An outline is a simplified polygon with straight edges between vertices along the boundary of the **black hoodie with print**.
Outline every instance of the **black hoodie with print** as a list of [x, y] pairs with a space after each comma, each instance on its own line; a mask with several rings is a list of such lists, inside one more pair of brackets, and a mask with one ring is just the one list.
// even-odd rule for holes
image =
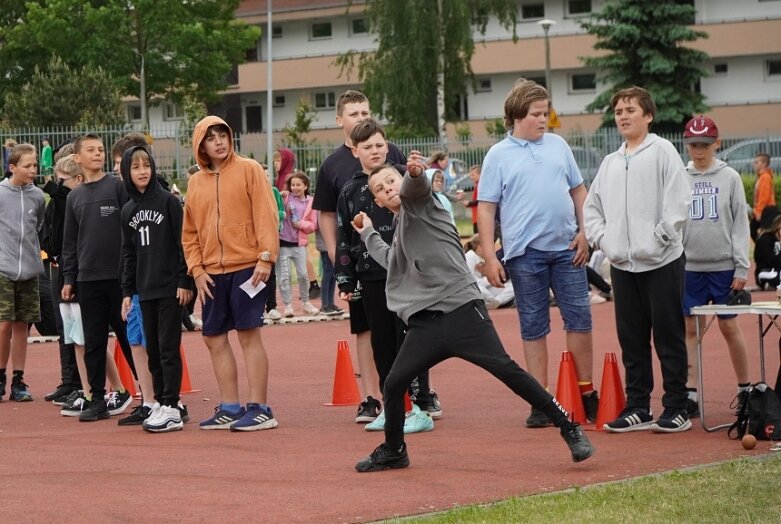
[[[122, 289], [124, 298], [138, 293], [141, 301], [175, 297], [178, 288], [193, 289], [193, 281], [188, 275], [181, 242], [183, 211], [178, 199], [159, 185], [152, 154], [142, 146], [137, 146], [126, 151], [121, 160], [120, 169], [130, 200], [123, 206], [121, 215], [122, 229]], [[133, 153], [139, 150], [146, 151], [150, 161], [151, 177], [143, 193], [139, 191], [131, 179], [130, 168]]]

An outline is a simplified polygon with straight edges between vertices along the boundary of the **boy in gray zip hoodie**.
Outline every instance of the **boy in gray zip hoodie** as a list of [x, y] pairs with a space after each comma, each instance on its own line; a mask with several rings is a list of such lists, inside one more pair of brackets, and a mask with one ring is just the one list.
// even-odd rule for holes
[[410, 381], [421, 372], [450, 357], [458, 357], [486, 369], [518, 395], [548, 416], [560, 430], [576, 463], [593, 455], [594, 449], [578, 424], [570, 422], [566, 411], [538, 382], [507, 355], [495, 330], [475, 281], [466, 263], [460, 240], [447, 211], [433, 194], [427, 177], [423, 176], [426, 166], [419, 152], [413, 151], [408, 162], [408, 173], [402, 178], [395, 166], [381, 166], [371, 173], [368, 183], [377, 204], [390, 210], [395, 214], [396, 226], [391, 246], [385, 243], [365, 213], [361, 212], [353, 222], [373, 259], [388, 270], [386, 289], [388, 308], [396, 313], [407, 325], [406, 337], [384, 383], [385, 441], [354, 467], [359, 473], [408, 467], [409, 463], [404, 436], [404, 394]]
[[[686, 411], [687, 356], [682, 301], [685, 259], [683, 255], [682, 232], [687, 220], [691, 190], [681, 158], [672, 143], [648, 131], [657, 109], [649, 92], [638, 86], [618, 91], [611, 100], [617, 126], [625, 141], [617, 151], [605, 157], [585, 201], [584, 217], [587, 240], [594, 248], [602, 250], [610, 261], [614, 296], [617, 331], [625, 370], [627, 402], [625, 410], [614, 420], [604, 425], [602, 429], [612, 432], [625, 432], [650, 429], [656, 432], [675, 432], [688, 430], [692, 426]], [[650, 407], [650, 397], [654, 382], [651, 354], [651, 335], [661, 364], [664, 394], [661, 401], [665, 409], [660, 417], [654, 422]]]
[[[685, 287], [683, 303], [686, 320], [686, 340], [688, 353], [687, 410], [690, 418], [699, 416], [697, 388], [697, 349], [696, 321], [704, 325], [704, 317], [693, 317], [690, 308], [708, 304], [728, 304], [731, 292], [744, 289], [750, 264], [748, 254], [750, 232], [745, 193], [740, 175], [724, 162], [714, 157], [720, 145], [719, 133], [715, 122], [709, 117], [700, 116], [691, 119], [685, 126], [683, 137], [690, 160], [686, 168], [691, 187], [692, 202], [683, 241], [686, 258]], [[718, 315], [719, 327], [726, 341], [738, 383], [737, 396], [737, 410], [747, 397], [747, 390], [750, 385], [746, 343], [735, 315]]]
[[29, 401], [33, 399], [23, 378], [26, 357], [28, 324], [40, 321], [40, 306], [38, 294], [38, 277], [43, 271], [38, 234], [43, 222], [45, 203], [43, 191], [33, 185], [37, 169], [37, 156], [35, 147], [29, 144], [18, 144], [11, 150], [9, 157], [9, 166], [11, 177], [0, 182], [0, 273], [0, 401], [5, 393], [7, 367], [9, 356], [13, 355], [13, 375], [9, 399], [16, 401]]

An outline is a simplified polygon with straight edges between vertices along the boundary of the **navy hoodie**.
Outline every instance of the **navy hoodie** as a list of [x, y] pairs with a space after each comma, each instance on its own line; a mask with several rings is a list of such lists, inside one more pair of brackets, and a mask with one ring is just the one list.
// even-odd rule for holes
[[[183, 211], [179, 200], [163, 188], [158, 181], [153, 157], [144, 146], [136, 146], [126, 151], [121, 160], [120, 169], [130, 200], [123, 206], [121, 214], [122, 230], [122, 289], [124, 298], [138, 293], [141, 301], [176, 297], [177, 288], [193, 289], [193, 281], [188, 275], [181, 242]], [[130, 174], [131, 159], [134, 152], [140, 149], [146, 151], [150, 159], [151, 177], [145, 190], [142, 194], [132, 182]]]

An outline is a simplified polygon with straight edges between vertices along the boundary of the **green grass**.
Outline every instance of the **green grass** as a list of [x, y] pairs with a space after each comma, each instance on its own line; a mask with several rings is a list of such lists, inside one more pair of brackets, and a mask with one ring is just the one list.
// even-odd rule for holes
[[696, 469], [667, 473], [551, 494], [515, 498], [491, 505], [464, 507], [425, 517], [392, 520], [387, 522], [422, 523], [510, 523], [521, 522], [550, 523], [716, 523], [726, 522], [767, 523], [781, 521], [781, 490], [778, 483], [781, 478], [781, 453], [754, 459], [744, 459]]

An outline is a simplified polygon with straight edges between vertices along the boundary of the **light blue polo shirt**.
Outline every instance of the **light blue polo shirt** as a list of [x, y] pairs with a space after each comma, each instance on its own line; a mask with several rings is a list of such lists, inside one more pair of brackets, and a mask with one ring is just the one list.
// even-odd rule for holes
[[574, 204], [569, 191], [584, 182], [571, 150], [566, 141], [556, 134], [546, 133], [540, 140], [533, 142], [516, 138], [509, 133], [506, 138], [492, 147], [484, 158], [479, 184], [478, 200], [496, 203], [500, 206], [502, 241], [505, 253], [505, 261], [524, 254], [528, 246], [543, 251], [561, 251], [567, 249], [577, 230], [577, 222], [574, 210]]

